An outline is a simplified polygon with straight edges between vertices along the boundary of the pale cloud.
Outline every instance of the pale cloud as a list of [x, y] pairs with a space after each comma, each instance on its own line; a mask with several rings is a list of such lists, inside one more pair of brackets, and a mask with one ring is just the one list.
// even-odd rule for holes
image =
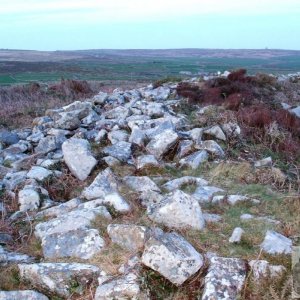
[[87, 20], [98, 20], [114, 22], [115, 21], [140, 21], [167, 18], [208, 15], [251, 15], [272, 14], [293, 13], [300, 12], [300, 5], [299, 0], [253, 0], [249, 1], [235, 0], [156, 0], [149, 1], [145, 0], [71, 0], [29, 0], [25, 1], [17, 0], [10, 1], [4, 0], [0, 0], [0, 16], [12, 17], [17, 14], [19, 17], [31, 15], [41, 15], [45, 17], [64, 20], [66, 18], [77, 18], [80, 16]]

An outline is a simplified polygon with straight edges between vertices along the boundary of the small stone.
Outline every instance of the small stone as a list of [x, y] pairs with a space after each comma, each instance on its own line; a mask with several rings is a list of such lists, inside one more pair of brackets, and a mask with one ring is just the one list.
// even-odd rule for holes
[[27, 178], [34, 179], [40, 181], [44, 181], [50, 177], [54, 174], [49, 170], [39, 166], [33, 166], [27, 174]]
[[129, 138], [129, 134], [124, 130], [116, 130], [114, 131], [110, 131], [112, 132], [108, 133], [108, 138], [112, 144], [115, 144], [121, 141], [123, 141], [127, 142]]
[[136, 164], [136, 168], [139, 170], [147, 168], [155, 167], [159, 167], [160, 165], [158, 161], [156, 159], [154, 155], [143, 155], [138, 157], [137, 158], [135, 164]]
[[229, 242], [232, 243], [240, 243], [243, 233], [244, 235], [244, 230], [242, 228], [238, 227], [236, 227], [233, 232], [230, 238], [229, 237]]
[[268, 158], [265, 158], [261, 160], [255, 162], [254, 166], [258, 168], [261, 167], [273, 166], [272, 165], [272, 158], [270, 157], [266, 157]]
[[192, 168], [192, 169], [196, 169], [203, 163], [208, 160], [208, 155], [207, 151], [203, 150], [200, 150], [190, 155], [185, 157], [179, 161], [180, 165], [184, 166], [188, 166]]
[[132, 153], [131, 148], [131, 143], [125, 142], [126, 141], [121, 141], [116, 143], [111, 146], [106, 147], [103, 149], [103, 153], [107, 155], [109, 155], [116, 158], [121, 161], [126, 162], [127, 162], [129, 158], [130, 158]]
[[207, 185], [208, 183], [207, 181], [199, 177], [187, 176], [183, 176], [185, 177], [182, 177], [169, 181], [162, 186], [165, 189], [169, 191], [173, 191], [177, 189], [179, 189], [183, 186], [189, 185], [193, 185], [200, 186]]
[[292, 250], [292, 240], [274, 231], [270, 230], [268, 230], [266, 234], [265, 238], [262, 244], [260, 245], [261, 249], [269, 254], [273, 255], [278, 254], [291, 254]]
[[19, 192], [18, 197], [18, 201], [20, 205], [20, 211], [24, 211], [31, 210], [29, 211], [36, 210], [39, 208], [41, 200], [40, 194], [38, 192], [34, 187], [30, 186], [26, 186], [21, 190]]
[[220, 215], [216, 214], [207, 213], [203, 213], [203, 215], [205, 222], [214, 223], [220, 222], [222, 219], [222, 217]]
[[199, 203], [207, 203], [211, 201], [213, 197], [214, 194], [224, 192], [224, 190], [220, 188], [212, 186], [198, 186], [193, 194], [193, 197], [199, 201]]
[[246, 196], [238, 195], [230, 195], [227, 197], [227, 201], [230, 205], [234, 205], [240, 202], [248, 201], [250, 199]]
[[226, 137], [224, 133], [220, 127], [221, 126], [215, 125], [210, 128], [203, 131], [203, 133], [213, 136], [218, 139], [225, 141], [226, 141]]
[[196, 145], [196, 148], [203, 150], [205, 150], [214, 156], [219, 157], [221, 158], [225, 156], [225, 154], [223, 150], [219, 144], [212, 140], [207, 140], [200, 143], [201, 144]]
[[179, 142], [177, 153], [177, 157], [180, 159], [188, 155], [192, 152], [193, 152], [194, 146], [193, 148], [194, 143], [193, 141], [187, 140], [183, 140]]

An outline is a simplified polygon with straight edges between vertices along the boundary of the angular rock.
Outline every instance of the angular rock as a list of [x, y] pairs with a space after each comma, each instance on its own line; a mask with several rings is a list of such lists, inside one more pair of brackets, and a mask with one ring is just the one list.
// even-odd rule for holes
[[31, 186], [26, 186], [21, 190], [19, 192], [18, 197], [18, 201], [20, 205], [20, 211], [35, 210], [36, 210], [40, 207], [41, 201], [41, 197], [36, 188], [35, 188]]
[[145, 249], [142, 256], [142, 263], [145, 265], [158, 272], [174, 284], [178, 286], [184, 283], [189, 278], [195, 274], [203, 265], [203, 257], [181, 236], [175, 233], [165, 233], [157, 234], [153, 236], [146, 242]]
[[291, 254], [292, 250], [292, 240], [284, 236], [283, 235], [269, 229], [266, 233], [263, 243], [260, 246], [261, 249], [269, 254], [273, 255], [280, 254]]
[[248, 200], [250, 199], [246, 196], [238, 195], [229, 195], [227, 198], [227, 202], [232, 205], [234, 205], [238, 203], [239, 202], [249, 201]]
[[183, 140], [179, 142], [177, 153], [177, 157], [180, 159], [188, 155], [192, 152], [193, 152], [194, 147], [194, 142], [189, 140]]
[[220, 222], [222, 219], [222, 217], [220, 215], [216, 214], [207, 213], [203, 213], [203, 215], [205, 222], [214, 223]]
[[244, 230], [242, 228], [238, 227], [236, 227], [233, 232], [230, 238], [229, 237], [229, 242], [232, 243], [240, 243], [242, 236], [244, 232]]
[[202, 300], [223, 299], [234, 300], [238, 299], [240, 293], [244, 284], [246, 277], [247, 267], [245, 261], [241, 259], [234, 258], [212, 257], [210, 260], [210, 264], [207, 275], [205, 276], [205, 280], [204, 291], [202, 296]]
[[208, 160], [208, 155], [207, 151], [203, 150], [199, 150], [201, 151], [198, 151], [185, 157], [179, 161], [180, 165], [183, 166], [188, 166], [192, 168], [192, 169], [196, 169], [204, 162]]
[[175, 145], [178, 139], [178, 134], [171, 129], [167, 129], [169, 130], [164, 130], [162, 133], [158, 134], [152, 138], [150, 142], [147, 144], [146, 148], [149, 153], [154, 155], [157, 159], [161, 159], [165, 153], [166, 154], [171, 148], [171, 147]]
[[95, 229], [79, 229], [77, 230], [69, 231], [66, 233], [57, 233], [49, 234], [43, 237], [42, 242], [43, 255], [47, 259], [54, 259], [68, 257], [84, 259], [89, 259], [96, 254], [100, 252], [105, 245], [104, 240], [100, 237], [99, 232]]
[[213, 197], [214, 194], [223, 192], [225, 191], [220, 188], [212, 186], [198, 186], [193, 194], [193, 197], [196, 198], [199, 202], [200, 203], [206, 203], [211, 201]]
[[133, 128], [131, 134], [129, 138], [129, 142], [133, 144], [135, 144], [141, 147], [143, 147], [145, 143], [146, 137], [146, 135], [144, 131], [139, 129], [140, 128]]
[[205, 150], [214, 156], [218, 157], [222, 157], [221, 158], [225, 156], [225, 154], [223, 150], [219, 144], [212, 140], [207, 140], [200, 143], [201, 144], [196, 145], [196, 148], [203, 150]]
[[28, 282], [39, 291], [49, 294], [64, 298], [64, 299], [70, 297], [73, 284], [82, 286], [84, 288], [90, 283], [95, 281], [102, 272], [98, 267], [86, 264], [74, 263], [39, 263], [37, 264], [18, 264], [21, 281], [22, 280]]
[[274, 265], [268, 264], [270, 263], [265, 260], [250, 260], [249, 264], [252, 270], [253, 276], [256, 281], [258, 281], [264, 278], [273, 278], [279, 276], [281, 276], [286, 270], [285, 266], [279, 265]]
[[226, 136], [230, 138], [232, 137], [236, 137], [240, 135], [241, 133], [241, 129], [238, 124], [231, 122], [224, 124], [221, 126], [223, 131], [225, 132]]
[[139, 300], [140, 292], [139, 279], [137, 275], [133, 273], [130, 273], [123, 276], [117, 277], [103, 283], [96, 289], [95, 300], [105, 300], [126, 299]]
[[157, 161], [154, 155], [143, 155], [138, 157], [137, 158], [135, 164], [137, 169], [140, 170], [145, 168], [158, 167], [160, 166], [159, 162]]
[[272, 158], [270, 157], [266, 157], [268, 158], [265, 158], [261, 160], [255, 162], [254, 165], [255, 167], [260, 168], [258, 167], [263, 167], [272, 166]]
[[203, 131], [203, 133], [213, 136], [218, 139], [225, 141], [226, 141], [226, 137], [223, 131], [220, 127], [221, 126], [215, 125], [210, 128]]
[[49, 170], [45, 168], [38, 166], [33, 166], [29, 171], [27, 174], [27, 178], [34, 179], [39, 181], [43, 181], [47, 179], [53, 175], [53, 173]]
[[7, 173], [4, 178], [3, 181], [3, 183], [6, 189], [11, 191], [14, 190], [26, 180], [26, 176], [27, 172], [25, 171], [18, 171], [20, 172], [11, 173]]
[[108, 138], [112, 144], [115, 144], [122, 141], [127, 142], [129, 138], [129, 134], [124, 130], [115, 130], [108, 133]]
[[107, 228], [107, 232], [113, 243], [115, 243], [128, 250], [136, 252], [142, 249], [143, 248], [147, 238], [149, 238], [150, 232], [145, 226], [140, 226], [132, 224], [110, 224]]
[[87, 140], [81, 139], [71, 138], [73, 139], [66, 140], [62, 145], [62, 149], [64, 157], [64, 160], [70, 170], [72, 174], [80, 180], [84, 181], [89, 175], [98, 162], [93, 156], [91, 152], [91, 148], [89, 143]]
[[121, 161], [126, 162], [127, 162], [129, 158], [130, 158], [132, 153], [131, 148], [131, 143], [125, 142], [126, 141], [121, 141], [116, 143], [111, 146], [106, 147], [103, 149], [103, 153], [107, 155], [109, 155], [116, 158]]
[[35, 148], [35, 152], [38, 153], [47, 153], [51, 151], [55, 151], [55, 150], [60, 148], [62, 144], [63, 141], [60, 141], [56, 136], [52, 136], [50, 135], [41, 139], [38, 144]]
[[160, 87], [154, 89], [150, 89], [142, 90], [142, 96], [146, 98], [152, 99], [156, 101], [161, 101], [165, 100], [169, 97], [170, 93], [170, 89], [167, 87], [160, 86]]
[[4, 130], [0, 131], [0, 143], [2, 143], [7, 146], [12, 145], [18, 142], [20, 138], [18, 136], [16, 133], [7, 131], [8, 130]]
[[19, 291], [0, 291], [0, 300], [49, 300], [49, 298], [42, 294], [32, 290], [21, 290]]
[[177, 189], [179, 189], [183, 186], [189, 185], [193, 185], [200, 186], [207, 185], [208, 183], [207, 181], [199, 177], [188, 176], [184, 176], [184, 177], [179, 178], [169, 181], [162, 186], [165, 189], [169, 191], [173, 191]]
[[179, 190], [175, 191], [175, 192], [168, 195], [159, 203], [150, 207], [148, 213], [148, 217], [152, 220], [156, 222], [161, 223], [169, 227], [180, 228], [192, 228], [198, 230], [203, 229], [205, 225], [205, 221], [199, 204], [196, 199], [185, 193]]
[[149, 177], [145, 176], [127, 176], [123, 179], [125, 183], [125, 184], [131, 188], [133, 190], [138, 192], [142, 192], [151, 191], [160, 192], [160, 190], [159, 188]]
[[35, 228], [35, 233], [34, 231], [36, 237], [41, 239], [46, 236], [51, 234], [58, 233], [63, 233], [80, 229], [87, 229], [91, 227], [92, 220], [93, 222], [97, 216], [102, 216], [108, 219], [112, 219], [110, 215], [106, 208], [102, 206], [100, 206], [94, 209], [85, 209], [75, 210], [70, 212], [48, 221], [37, 224]]
[[12, 264], [23, 263], [30, 263], [34, 261], [34, 258], [29, 256], [28, 255], [15, 252], [8, 251], [6, 250], [1, 246], [0, 247], [0, 266], [4, 266]]

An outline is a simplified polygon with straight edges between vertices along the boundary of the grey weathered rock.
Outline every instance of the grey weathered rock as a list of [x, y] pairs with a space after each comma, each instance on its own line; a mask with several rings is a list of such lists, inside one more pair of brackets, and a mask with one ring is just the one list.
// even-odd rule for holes
[[0, 131], [0, 143], [2, 143], [7, 146], [12, 145], [18, 142], [20, 138], [19, 137], [16, 133], [5, 130], [1, 130], [3, 131]]
[[115, 243], [131, 251], [138, 251], [142, 249], [143, 248], [147, 238], [149, 238], [150, 232], [148, 228], [144, 226], [140, 226], [132, 224], [110, 224], [107, 228], [107, 232], [113, 243]]
[[187, 176], [183, 176], [185, 177], [182, 177], [169, 181], [162, 186], [165, 189], [169, 191], [173, 191], [177, 189], [179, 189], [183, 186], [188, 185], [193, 185], [200, 186], [207, 185], [208, 183], [207, 181], [199, 177]]
[[216, 142], [212, 140], [208, 140], [201, 142], [202, 143], [196, 145], [196, 148], [203, 150], [205, 150], [214, 156], [218, 157], [222, 157], [221, 158], [225, 156], [225, 154], [223, 150], [220, 145]]
[[291, 254], [292, 250], [292, 240], [284, 236], [283, 235], [269, 229], [266, 233], [263, 243], [260, 245], [261, 249], [269, 254], [275, 255], [276, 254]]
[[239, 195], [231, 195], [227, 196], [227, 202], [232, 205], [234, 205], [240, 202], [242, 202], [250, 200], [247, 196]]
[[20, 205], [20, 211], [35, 210], [37, 210], [41, 204], [41, 196], [36, 188], [30, 185], [28, 185], [23, 188], [23, 189], [19, 191], [18, 197], [18, 201]]
[[[11, 235], [7, 233], [1, 232], [0, 233], [0, 245], [14, 244], [13, 243], [13, 239]], [[4, 211], [2, 210], [1, 209], [1, 203], [0, 205], [0, 214], [3, 215], [4, 215]]]
[[112, 144], [115, 144], [122, 141], [127, 142], [129, 138], [129, 134], [124, 130], [115, 130], [108, 133], [108, 138]]
[[221, 216], [217, 214], [207, 213], [203, 213], [203, 215], [205, 222], [212, 223], [216, 223], [221, 221], [222, 219], [222, 217]]
[[211, 201], [213, 197], [214, 194], [223, 192], [225, 191], [220, 188], [212, 186], [198, 186], [193, 194], [193, 197], [197, 199], [199, 202], [200, 203], [206, 203]]
[[230, 238], [229, 237], [229, 242], [232, 243], [239, 243], [241, 240], [242, 236], [244, 232], [243, 228], [237, 227], [233, 230], [233, 232]]
[[212, 257], [210, 260], [210, 264], [207, 275], [205, 276], [205, 280], [204, 291], [202, 296], [202, 300], [222, 299], [233, 300], [238, 299], [240, 293], [245, 282], [247, 269], [245, 261], [241, 259], [234, 258]]
[[293, 114], [295, 114], [299, 119], [300, 117], [300, 106], [297, 106], [297, 107], [290, 110]]
[[92, 101], [96, 104], [104, 104], [105, 102], [108, 98], [108, 94], [104, 92], [100, 92], [92, 98]]
[[89, 259], [96, 254], [100, 252], [105, 245], [104, 240], [100, 237], [99, 232], [95, 229], [76, 229], [78, 230], [69, 231], [66, 233], [58, 233], [48, 234], [42, 238], [42, 244], [43, 254], [45, 258], [50, 259], [55, 259], [59, 258], [70, 257], [84, 259]]
[[97, 288], [95, 296], [95, 300], [103, 300], [128, 299], [137, 300], [141, 299], [140, 296], [140, 292], [139, 279], [137, 275], [133, 273], [128, 273], [128, 274], [112, 279], [103, 283]]
[[203, 265], [203, 260], [202, 255], [197, 252], [183, 237], [175, 233], [163, 233], [161, 234], [157, 234], [153, 236], [146, 242], [145, 249], [142, 256], [142, 263], [156, 271], [176, 285], [180, 285], [197, 272]]
[[46, 209], [41, 211], [36, 214], [36, 218], [45, 217], [56, 217], [60, 215], [62, 215], [76, 208], [81, 204], [81, 200], [77, 198], [75, 198], [63, 203]]
[[30, 263], [34, 261], [34, 258], [29, 256], [25, 254], [14, 252], [9, 251], [5, 250], [1, 245], [0, 247], [0, 266], [4, 266], [12, 264], [23, 263]]
[[107, 156], [103, 158], [103, 161], [109, 166], [107, 167], [112, 167], [117, 166], [121, 164], [120, 160], [119, 160], [116, 158], [111, 156]]
[[126, 162], [130, 158], [132, 153], [131, 148], [131, 143], [125, 142], [126, 141], [121, 141], [116, 143], [111, 146], [108, 146], [103, 149], [103, 153], [104, 153], [107, 155], [109, 155], [118, 159], [121, 161]]
[[285, 266], [279, 265], [274, 265], [268, 264], [270, 263], [265, 260], [252, 260], [249, 262], [250, 268], [251, 266], [253, 276], [256, 281], [258, 281], [261, 279], [269, 277], [269, 278], [273, 278], [282, 275], [286, 270]]
[[262, 159], [255, 162], [254, 165], [256, 167], [261, 167], [272, 166], [272, 159], [271, 157], [267, 157], [267, 158]]
[[27, 174], [27, 178], [34, 179], [39, 181], [43, 181], [47, 179], [53, 175], [52, 171], [48, 170], [48, 169], [38, 166], [33, 166], [29, 171]]
[[240, 135], [241, 133], [241, 129], [237, 123], [230, 122], [225, 124], [224, 124], [221, 126], [223, 130], [226, 134], [226, 136], [230, 138], [231, 137], [235, 137]]
[[158, 167], [160, 166], [159, 162], [156, 159], [154, 155], [143, 155], [138, 157], [137, 158], [135, 164], [137, 169], [140, 170], [145, 168]]
[[85, 188], [82, 193], [82, 197], [88, 200], [96, 200], [95, 204], [99, 205], [100, 203], [112, 205], [117, 211], [126, 212], [130, 211], [130, 206], [125, 200], [119, 193], [117, 187], [118, 189], [118, 183], [114, 175], [111, 170], [108, 168], [103, 171], [99, 173], [90, 186]]
[[46, 153], [60, 148], [63, 142], [63, 141], [56, 136], [49, 135], [41, 139], [38, 144], [35, 148], [35, 152], [38, 153]]
[[37, 224], [35, 228], [35, 233], [34, 231], [36, 237], [41, 239], [46, 236], [50, 234], [57, 233], [63, 233], [79, 229], [83, 229], [90, 228], [92, 221], [94, 221], [97, 216], [102, 216], [108, 219], [112, 219], [110, 215], [106, 208], [102, 206], [100, 206], [94, 209], [80, 209], [72, 211], [51, 220]]
[[77, 177], [80, 180], [84, 181], [89, 175], [98, 162], [92, 155], [89, 142], [87, 140], [81, 139], [72, 138], [65, 141], [62, 145], [62, 149], [64, 157], [64, 160], [73, 175]]
[[170, 93], [170, 89], [167, 87], [160, 86], [160, 87], [154, 89], [150, 89], [148, 88], [144, 90], [141, 90], [142, 96], [146, 98], [152, 99], [156, 101], [160, 101], [165, 100], [169, 97]]
[[195, 152], [185, 157], [179, 161], [180, 165], [184, 166], [188, 166], [192, 168], [192, 169], [196, 169], [204, 162], [208, 160], [208, 155], [207, 151], [203, 150], [202, 150]]
[[146, 138], [146, 133], [138, 128], [133, 128], [131, 134], [129, 138], [129, 142], [133, 144], [135, 144], [141, 147], [144, 146], [145, 142], [147, 137]]
[[149, 177], [145, 176], [127, 176], [123, 179], [125, 183], [125, 184], [131, 188], [133, 190], [139, 192], [151, 191], [160, 192], [160, 190], [159, 188]]
[[71, 289], [74, 284], [86, 287], [90, 283], [96, 280], [99, 275], [105, 273], [98, 268], [98, 267], [86, 264], [74, 263], [41, 263], [37, 264], [18, 264], [21, 281], [22, 280], [28, 282], [39, 291], [49, 294], [64, 298], [70, 297], [71, 293]]
[[26, 176], [27, 172], [25, 171], [18, 171], [20, 172], [11, 173], [7, 173], [3, 179], [3, 183], [6, 189], [9, 190], [14, 190], [26, 180]]
[[223, 131], [220, 127], [221, 126], [215, 125], [203, 131], [203, 133], [213, 136], [218, 139], [225, 141], [226, 141], [226, 137]]
[[161, 159], [166, 152], [168, 152], [175, 143], [177, 142], [178, 138], [178, 134], [172, 130], [168, 129], [159, 134], [158, 134], [151, 139], [151, 141], [147, 144], [146, 148], [149, 153], [154, 155], [157, 159]]
[[143, 106], [142, 107], [142, 112], [146, 115], [147, 115], [152, 118], [158, 118], [163, 116], [165, 111], [163, 103], [153, 102], [145, 102]]
[[181, 140], [178, 145], [177, 156], [180, 159], [188, 155], [192, 152], [193, 152], [194, 147], [194, 142], [189, 140]]
[[0, 300], [49, 300], [49, 298], [42, 294], [38, 292], [31, 290], [22, 290], [18, 291], [0, 291]]
[[185, 193], [177, 189], [174, 193], [168, 194], [159, 204], [151, 206], [148, 212], [148, 217], [152, 220], [156, 222], [161, 223], [169, 227], [182, 228], [192, 228], [198, 230], [203, 229], [205, 225], [205, 221], [203, 217], [201, 209], [196, 199]]

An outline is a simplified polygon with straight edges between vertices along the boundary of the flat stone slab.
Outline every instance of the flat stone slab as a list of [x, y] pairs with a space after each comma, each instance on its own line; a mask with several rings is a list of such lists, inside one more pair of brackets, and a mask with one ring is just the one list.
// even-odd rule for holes
[[94, 209], [81, 209], [75, 210], [70, 212], [48, 221], [40, 223], [36, 225], [34, 233], [37, 238], [42, 239], [48, 235], [56, 233], [60, 234], [80, 229], [86, 229], [90, 228], [92, 221], [94, 221], [97, 216], [102, 216], [108, 219], [111, 219], [111, 216], [105, 207], [101, 206]]
[[157, 234], [153, 236], [146, 242], [145, 249], [142, 256], [142, 263], [152, 269], [156, 271], [173, 283], [178, 286], [182, 284], [199, 270], [203, 265], [203, 260], [202, 255], [197, 252], [183, 237], [175, 233], [163, 233], [161, 234]]
[[292, 252], [292, 240], [286, 237], [281, 234], [271, 230], [267, 230], [263, 243], [260, 246], [262, 250], [268, 253], [273, 255], [280, 254], [291, 254]]
[[55, 233], [46, 235], [42, 240], [42, 244], [43, 254], [45, 258], [52, 259], [62, 258], [66, 257], [70, 257], [84, 259], [88, 259], [92, 258], [95, 254], [99, 253], [105, 245], [105, 242], [102, 237], [100, 237], [98, 230], [94, 229], [77, 229], [79, 230], [69, 231], [65, 233]]
[[72, 293], [71, 289], [74, 284], [82, 286], [84, 288], [90, 283], [96, 281], [98, 277], [104, 273], [97, 267], [92, 265], [76, 263], [40, 263], [38, 264], [20, 264], [18, 265], [20, 277], [22, 281], [28, 282], [37, 290], [46, 294], [53, 295], [64, 298], [68, 298]]
[[241, 291], [245, 281], [247, 272], [247, 267], [245, 261], [241, 259], [235, 258], [212, 257], [210, 260], [210, 264], [207, 275], [206, 274], [205, 279], [204, 291], [202, 296], [202, 300], [223, 299], [230, 300], [234, 300], [238, 299], [239, 294]]

